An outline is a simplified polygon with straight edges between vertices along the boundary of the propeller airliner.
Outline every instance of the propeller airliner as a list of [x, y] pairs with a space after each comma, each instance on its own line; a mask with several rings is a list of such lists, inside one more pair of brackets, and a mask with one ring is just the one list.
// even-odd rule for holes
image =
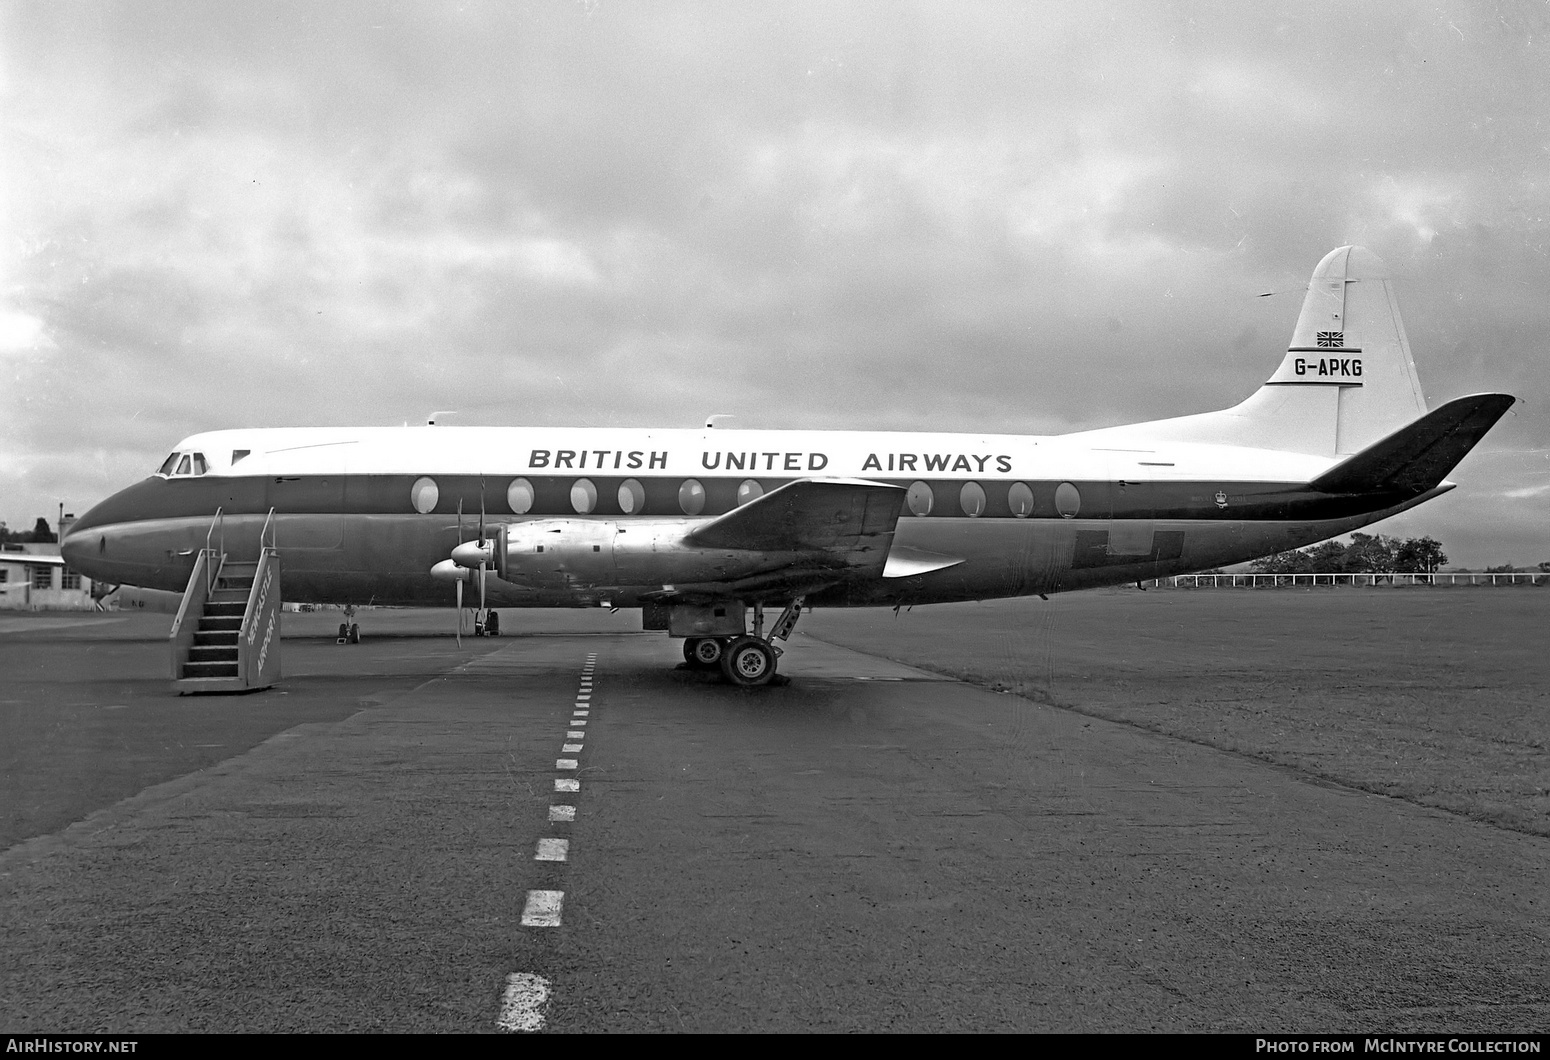
[[685, 660], [743, 686], [768, 683], [799, 615], [813, 607], [904, 606], [1052, 593], [1131, 582], [1239, 562], [1337, 536], [1424, 503], [1454, 487], [1445, 477], [1515, 402], [1509, 394], [1479, 393], [1427, 407], [1384, 263], [1362, 247], [1340, 247], [1315, 268], [1288, 351], [1266, 383], [1242, 403], [1221, 411], [1055, 436], [928, 433], [459, 427], [237, 429], [196, 434], [181, 441], [155, 474], [103, 500], [73, 525], [61, 548], [69, 566], [100, 581], [176, 591], [189, 583], [197, 555], [218, 538], [221, 555], [251, 553], [272, 542], [288, 599], [343, 605], [457, 606], [462, 614], [464, 589], [477, 596], [476, 633], [497, 633], [499, 607], [639, 608], [644, 628], [684, 640]]

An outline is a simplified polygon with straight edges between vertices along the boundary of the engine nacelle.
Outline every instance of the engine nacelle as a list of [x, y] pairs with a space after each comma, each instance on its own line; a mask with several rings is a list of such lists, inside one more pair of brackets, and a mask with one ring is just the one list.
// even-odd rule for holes
[[689, 545], [684, 538], [695, 523], [682, 519], [637, 518], [624, 521], [611, 519], [557, 518], [510, 523], [495, 532], [495, 570], [503, 580], [536, 588], [605, 588], [644, 587], [726, 581], [789, 563], [789, 557], [745, 550], [710, 549]]

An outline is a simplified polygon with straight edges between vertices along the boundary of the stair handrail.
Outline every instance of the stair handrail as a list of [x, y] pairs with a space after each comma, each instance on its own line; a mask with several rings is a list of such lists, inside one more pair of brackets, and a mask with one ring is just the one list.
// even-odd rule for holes
[[252, 624], [262, 610], [269, 588], [268, 581], [275, 554], [273, 550], [265, 548], [260, 550], [258, 561], [255, 565], [253, 582], [250, 587], [239, 631], [238, 639], [251, 645], [253, 641]]
[[275, 508], [271, 507], [268, 512], [260, 537], [260, 549], [277, 549], [277, 539], [276, 534], [277, 528], [274, 524]]
[[206, 550], [196, 554], [195, 563], [189, 581], [189, 586], [182, 595], [179, 607], [169, 632], [169, 640], [177, 641], [182, 625], [192, 609], [196, 611], [202, 609], [202, 600], [198, 601], [194, 599], [193, 587], [199, 584], [200, 577], [206, 572], [210, 552]]
[[[207, 592], [213, 592], [220, 573], [220, 569], [224, 561], [224, 526], [223, 507], [218, 507], [207, 532], [205, 552], [213, 560], [207, 566], [206, 572], [207, 578]], [[220, 532], [220, 550], [218, 554], [221, 562], [212, 562], [217, 554], [212, 545], [212, 539], [219, 525]]]

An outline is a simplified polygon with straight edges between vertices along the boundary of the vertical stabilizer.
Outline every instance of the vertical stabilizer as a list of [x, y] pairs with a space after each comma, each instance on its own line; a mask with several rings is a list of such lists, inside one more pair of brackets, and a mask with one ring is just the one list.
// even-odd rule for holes
[[1388, 272], [1382, 260], [1365, 248], [1346, 245], [1328, 253], [1315, 268], [1287, 353], [1279, 368], [1259, 390], [1232, 409], [1102, 431], [1142, 436], [1158, 441], [1200, 442], [1285, 450], [1329, 457], [1353, 454], [1424, 415], [1427, 411]]
[[1390, 276], [1382, 260], [1364, 248], [1350, 245], [1331, 252], [1316, 266], [1285, 360], [1266, 386], [1328, 392], [1315, 400], [1323, 417], [1333, 406], [1334, 420], [1321, 424], [1333, 430], [1331, 454], [1353, 454], [1427, 412]]

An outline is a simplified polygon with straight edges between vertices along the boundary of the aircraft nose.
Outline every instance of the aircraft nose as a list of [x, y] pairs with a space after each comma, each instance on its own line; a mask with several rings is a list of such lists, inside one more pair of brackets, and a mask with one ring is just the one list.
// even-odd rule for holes
[[87, 546], [83, 534], [70, 533], [60, 542], [60, 553], [67, 566], [76, 571], [83, 571], [82, 562], [87, 552]]

